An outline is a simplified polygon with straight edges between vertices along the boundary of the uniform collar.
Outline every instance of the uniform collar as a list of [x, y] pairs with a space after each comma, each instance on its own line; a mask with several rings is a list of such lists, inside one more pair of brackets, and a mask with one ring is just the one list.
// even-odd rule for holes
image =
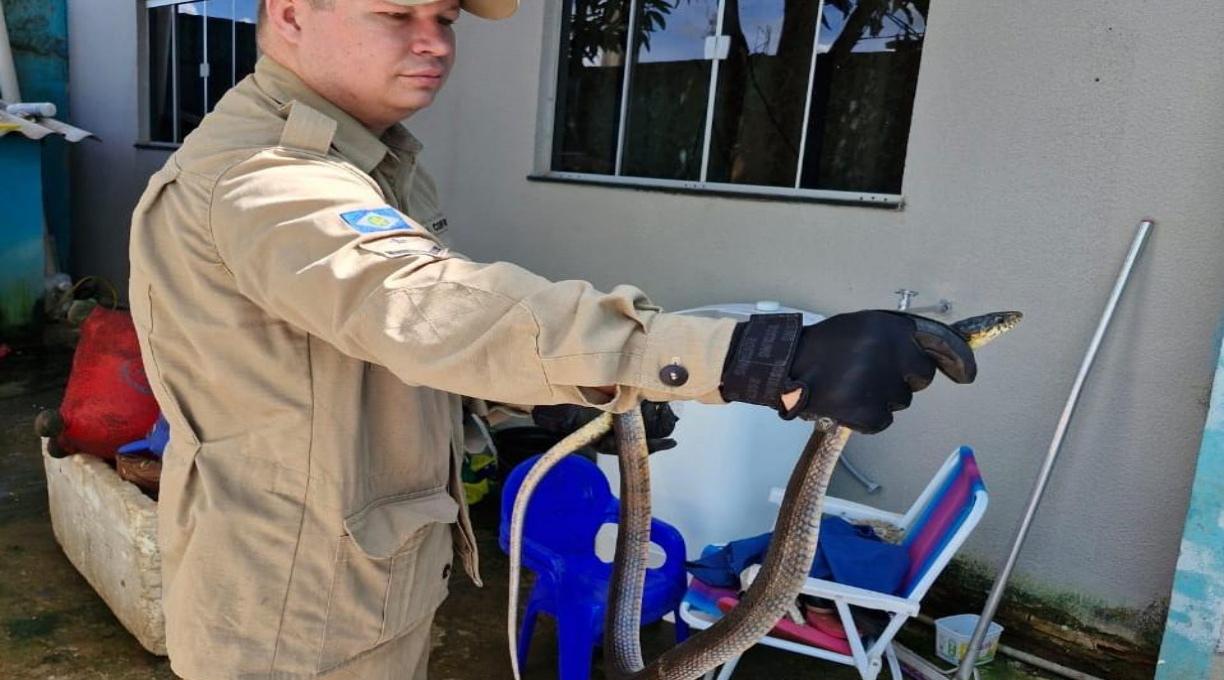
[[260, 57], [256, 64], [254, 76], [257, 85], [280, 106], [284, 107], [293, 101], [298, 101], [337, 121], [337, 127], [332, 143], [339, 154], [358, 166], [363, 172], [370, 173], [388, 154], [399, 155], [416, 155], [424, 146], [400, 122], [393, 126], [379, 138], [352, 116], [310, 88], [292, 71], [265, 55]]

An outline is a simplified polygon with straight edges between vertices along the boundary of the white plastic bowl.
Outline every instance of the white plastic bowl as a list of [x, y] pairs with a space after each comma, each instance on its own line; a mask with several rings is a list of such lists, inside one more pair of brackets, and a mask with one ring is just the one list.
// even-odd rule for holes
[[[942, 660], [958, 665], [967, 654], [971, 638], [979, 620], [979, 614], [962, 614], [936, 619], [936, 653]], [[993, 660], [997, 651], [1001, 634], [1005, 630], [1002, 626], [992, 621], [980, 648], [981, 651], [975, 665], [982, 665]]]

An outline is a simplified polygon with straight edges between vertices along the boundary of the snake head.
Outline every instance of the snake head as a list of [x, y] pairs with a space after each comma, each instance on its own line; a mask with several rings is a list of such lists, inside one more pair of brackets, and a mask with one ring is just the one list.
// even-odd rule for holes
[[1017, 311], [1003, 311], [990, 313], [972, 317], [951, 324], [952, 328], [962, 335], [971, 348], [975, 350], [990, 342], [995, 338], [1019, 324], [1023, 317], [1022, 313]]

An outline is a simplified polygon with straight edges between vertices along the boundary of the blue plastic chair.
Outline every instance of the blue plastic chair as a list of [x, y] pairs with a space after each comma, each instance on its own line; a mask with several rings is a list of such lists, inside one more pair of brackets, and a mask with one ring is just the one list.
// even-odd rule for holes
[[125, 444], [117, 449], [117, 453], [125, 454], [146, 452], [158, 459], [162, 458], [169, 439], [169, 425], [164, 415], [159, 412], [159, 416], [147, 434], [146, 438]]
[[[595, 556], [595, 537], [602, 525], [618, 523], [619, 501], [612, 495], [607, 479], [594, 463], [579, 456], [569, 456], [548, 473], [537, 488], [528, 507], [523, 536], [523, 565], [536, 573], [520, 632], [517, 654], [521, 665], [526, 659], [537, 615], [543, 611], [557, 619], [560, 680], [588, 680], [594, 648], [602, 639], [611, 566]], [[670, 611], [675, 613], [677, 643], [687, 637], [688, 628], [677, 611], [686, 589], [684, 540], [676, 528], [652, 518], [651, 539], [666, 555], [665, 564], [647, 571], [643, 600], [642, 625], [656, 621]], [[538, 454], [516, 466], [507, 478], [501, 498], [500, 547], [508, 553], [511, 512], [523, 478], [539, 458]]]

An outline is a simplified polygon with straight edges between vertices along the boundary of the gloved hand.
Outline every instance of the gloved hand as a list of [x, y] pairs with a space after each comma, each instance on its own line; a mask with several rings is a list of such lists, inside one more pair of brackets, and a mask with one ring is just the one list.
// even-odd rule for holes
[[[561, 435], [568, 435], [596, 418], [602, 413], [599, 409], [567, 404], [538, 406], [532, 408], [531, 417], [538, 426], [550, 432]], [[641, 407], [647, 440], [648, 451], [652, 453], [673, 448], [677, 443], [668, 437], [673, 431], [678, 418], [666, 402], [643, 401]], [[592, 445], [600, 453], [613, 455], [617, 454], [614, 432], [609, 432]]]
[[[772, 406], [786, 419], [828, 417], [861, 433], [881, 432], [893, 422], [892, 412], [909, 407], [913, 393], [929, 386], [937, 368], [957, 383], [971, 383], [977, 374], [973, 352], [958, 331], [938, 321], [906, 313], [883, 310], [871, 310], [837, 315], [803, 328], [799, 314], [756, 315], [737, 325], [723, 370], [721, 392], [724, 400]], [[781, 396], [800, 389], [797, 403], [789, 409], [783, 405]]]

